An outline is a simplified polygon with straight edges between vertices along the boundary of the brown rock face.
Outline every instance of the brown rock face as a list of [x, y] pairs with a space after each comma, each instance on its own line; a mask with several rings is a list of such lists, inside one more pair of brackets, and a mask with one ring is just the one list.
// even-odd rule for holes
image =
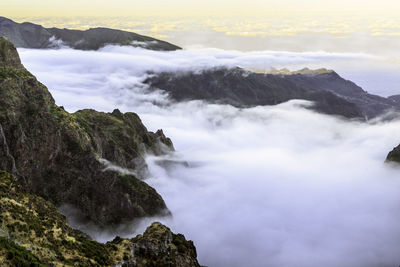
[[143, 156], [145, 152], [157, 154], [173, 149], [171, 141], [160, 132], [154, 133], [148, 131], [135, 113], [123, 114], [117, 110], [112, 113], [102, 113], [91, 110], [84, 110], [71, 114], [56, 105], [48, 89], [23, 67], [15, 48], [6, 38], [0, 38], [0, 168], [16, 175], [24, 186], [32, 192], [41, 196], [57, 205], [70, 204], [79, 209], [85, 218], [99, 225], [117, 224], [132, 219], [164, 213], [166, 209], [166, 204], [158, 193], [135, 175], [126, 175], [112, 171], [104, 171], [105, 167], [101, 161], [102, 157], [114, 164], [134, 169], [140, 173], [145, 167]]

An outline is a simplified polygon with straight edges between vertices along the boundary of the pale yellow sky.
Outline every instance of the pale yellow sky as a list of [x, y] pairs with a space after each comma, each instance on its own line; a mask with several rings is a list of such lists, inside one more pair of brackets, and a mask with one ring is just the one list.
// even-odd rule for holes
[[32, 22], [48, 27], [83, 29], [102, 26], [130, 31], [166, 40], [183, 47], [200, 46], [245, 50], [262, 50], [266, 49], [296, 51], [328, 51], [376, 53], [392, 55], [400, 46], [400, 0], [221, 0], [64, 0], [0, 0], [0, 16], [4, 16], [19, 22]]
[[215, 15], [219, 16], [240, 15], [248, 16], [271, 15], [279, 16], [280, 14], [302, 15], [306, 14], [339, 16], [344, 14], [348, 15], [361, 16], [365, 18], [377, 18], [383, 16], [398, 16], [400, 9], [400, 0], [338, 0], [332, 1], [310, 0], [200, 0], [143, 0], [139, 1], [131, 0], [1, 0], [0, 5], [1, 15], [10, 17], [25, 16], [155, 16], [200, 16]]

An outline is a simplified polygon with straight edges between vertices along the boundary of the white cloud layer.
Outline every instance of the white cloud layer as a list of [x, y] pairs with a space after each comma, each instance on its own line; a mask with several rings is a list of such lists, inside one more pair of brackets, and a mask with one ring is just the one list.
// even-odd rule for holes
[[164, 128], [166, 133], [173, 139], [182, 159], [188, 160], [195, 168], [177, 167], [167, 172], [155, 164], [151, 164], [153, 177], [149, 182], [162, 194], [175, 217], [166, 223], [195, 241], [202, 264], [209, 266], [393, 266], [400, 261], [397, 251], [400, 247], [400, 231], [398, 227], [400, 195], [399, 169], [392, 169], [382, 164], [386, 154], [397, 141], [393, 136], [400, 128], [400, 123], [368, 125], [345, 122], [297, 108], [292, 102], [273, 107], [261, 107], [240, 111], [236, 109], [222, 106], [203, 106], [193, 103], [181, 105], [174, 110], [157, 115], [143, 113], [142, 118], [150, 125]]
[[[400, 70], [397, 65], [398, 63], [389, 64], [385, 58], [360, 53], [294, 52], [260, 51], [256, 52], [243, 52], [230, 50], [212, 49], [193, 49], [177, 51], [168, 53], [125, 47], [107, 46], [99, 52], [89, 51], [79, 51], [70, 49], [52, 50], [33, 50], [19, 49], [24, 63], [29, 69], [33, 70], [40, 80], [46, 81], [48, 86], [57, 93], [62, 94], [64, 90], [63, 86], [72, 86], [79, 89], [76, 93], [81, 93], [82, 89], [89, 90], [96, 92], [101, 88], [107, 88], [108, 84], [101, 83], [97, 84], [101, 79], [109, 83], [116, 82], [133, 83], [132, 79], [137, 79], [147, 71], [159, 71], [194, 70], [218, 66], [238, 66], [258, 70], [268, 70], [273, 67], [295, 70], [305, 67], [314, 68], [326, 68], [333, 69], [345, 78], [355, 82], [371, 93], [386, 96], [400, 93], [399, 87], [400, 81]], [[66, 84], [62, 77], [65, 66], [69, 69], [71, 77]], [[100, 59], [105, 65], [97, 65], [92, 63]], [[55, 67], [50, 70], [46, 67], [50, 64]], [[92, 82], [96, 82], [97, 88], [92, 88]], [[102, 73], [109, 70], [106, 78]], [[83, 84], [87, 82], [90, 86]], [[72, 105], [68, 100], [67, 104]]]
[[[167, 99], [161, 92], [147, 93], [141, 82], [147, 70], [198, 70], [205, 67], [225, 65], [261, 68], [325, 64], [324, 67], [364, 64], [377, 59], [363, 55], [315, 53], [279, 53], [271, 52], [247, 53], [212, 50], [181, 51], [165, 53], [129, 48], [108, 47], [99, 52], [60, 50], [20, 50], [23, 64], [51, 89], [58, 105], [63, 105], [70, 111], [82, 108], [95, 108], [106, 112], [115, 108], [138, 113], [147, 127], [152, 130], [162, 128], [173, 141], [178, 152], [172, 158], [189, 162], [189, 167], [177, 165], [165, 169], [156, 164], [159, 158], [148, 158], [151, 176], [147, 181], [162, 195], [174, 217], [161, 220], [174, 230], [195, 241], [201, 264], [210, 266], [397, 266], [400, 262], [400, 226], [400, 190], [399, 169], [391, 168], [383, 163], [388, 151], [400, 142], [400, 121], [384, 122], [377, 121], [367, 124], [344, 121], [304, 109], [305, 101], [293, 101], [276, 106], [251, 108], [242, 110], [222, 105], [212, 105], [197, 101], [162, 107], [152, 104], [156, 102], [166, 103]], [[137, 232], [142, 231], [153, 218], [143, 221]], [[364, 66], [359, 72], [367, 71]]]

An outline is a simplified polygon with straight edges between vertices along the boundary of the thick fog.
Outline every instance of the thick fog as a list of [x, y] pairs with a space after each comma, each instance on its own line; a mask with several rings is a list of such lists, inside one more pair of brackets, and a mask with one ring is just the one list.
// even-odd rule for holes
[[[182, 233], [196, 244], [200, 264], [211, 266], [398, 266], [400, 262], [400, 169], [383, 164], [387, 153], [400, 142], [400, 121], [363, 123], [347, 121], [313, 112], [304, 108], [309, 102], [297, 100], [275, 106], [240, 109], [225, 105], [213, 105], [198, 101], [162, 106], [169, 101], [162, 92], [149, 93], [141, 82], [146, 76], [146, 70], [159, 71], [200, 70], [207, 67], [226, 65], [250, 68], [324, 66], [329, 68], [370, 62], [376, 59], [363, 55], [312, 53], [278, 53], [268, 52], [252, 53], [230, 52], [218, 50], [203, 50], [168, 52], [155, 52], [131, 48], [109, 47], [97, 52], [66, 50], [19, 50], [23, 63], [33, 73], [50, 89], [57, 103], [71, 112], [85, 107], [109, 112], [115, 108], [137, 112], [150, 130], [162, 129], [172, 139], [177, 152], [164, 158], [189, 162], [189, 167], [178, 163], [163, 169], [159, 163], [163, 158], [147, 157], [151, 175], [146, 181], [160, 193], [173, 214], [173, 218], [149, 218], [142, 221], [133, 236], [141, 232], [154, 220], [162, 221], [174, 231]], [[97, 238], [105, 242], [105, 236], [98, 234]]]

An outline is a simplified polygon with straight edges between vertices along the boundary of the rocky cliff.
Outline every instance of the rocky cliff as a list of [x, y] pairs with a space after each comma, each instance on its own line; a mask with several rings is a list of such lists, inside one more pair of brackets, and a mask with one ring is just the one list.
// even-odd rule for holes
[[[40, 196], [56, 205], [69, 204], [78, 209], [84, 218], [100, 225], [118, 224], [125, 221], [142, 217], [168, 213], [165, 203], [159, 194], [139, 178], [146, 168], [143, 157], [146, 153], [161, 154], [173, 149], [171, 141], [160, 131], [153, 133], [147, 130], [135, 113], [122, 113], [117, 110], [111, 113], [103, 113], [92, 110], [85, 110], [70, 114], [61, 107], [56, 106], [52, 97], [46, 87], [24, 68], [13, 44], [4, 38], [0, 38], [0, 168], [17, 176], [20, 183], [30, 192]], [[109, 163], [134, 170], [132, 173], [126, 174], [107, 169], [105, 163]]]
[[196, 250], [192, 241], [187, 241], [183, 235], [172, 233], [169, 228], [159, 223], [153, 223], [143, 234], [131, 239], [116, 238], [111, 242], [103, 244], [91, 240], [89, 236], [77, 230], [72, 229], [67, 223], [65, 217], [60, 214], [52, 203], [27, 192], [18, 182], [14, 176], [4, 171], [0, 171], [0, 261], [2, 265], [9, 266], [110, 266], [114, 265], [138, 267], [147, 266], [174, 266], [178, 267], [191, 266], [198, 266]]
[[149, 37], [130, 32], [106, 28], [94, 28], [83, 31], [79, 30], [75, 30], [52, 28], [45, 28], [40, 25], [27, 22], [21, 23], [17, 23], [4, 17], [0, 17], [0, 36], [6, 37], [18, 47], [31, 48], [49, 48], [61, 45], [65, 45], [75, 49], [86, 50], [96, 50], [108, 44], [123, 45], [143, 48], [152, 50], [169, 51], [177, 50], [181, 48], [167, 42]]

